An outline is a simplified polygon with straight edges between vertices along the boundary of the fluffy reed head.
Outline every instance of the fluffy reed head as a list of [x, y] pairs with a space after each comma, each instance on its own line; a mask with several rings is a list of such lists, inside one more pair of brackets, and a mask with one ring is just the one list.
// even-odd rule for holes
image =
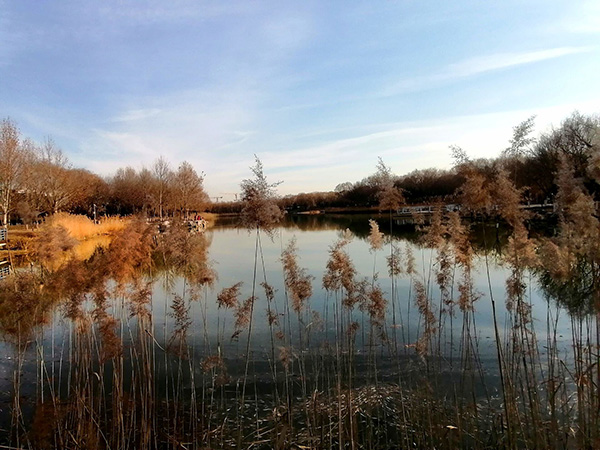
[[55, 299], [45, 291], [40, 275], [30, 271], [18, 271], [7, 279], [0, 281], [0, 332], [4, 338], [18, 345], [26, 346], [29, 338], [35, 328], [46, 323]]
[[432, 214], [430, 223], [425, 229], [425, 233], [423, 236], [423, 241], [425, 245], [431, 248], [437, 248], [441, 246], [445, 240], [445, 236], [447, 232], [447, 228], [444, 222], [443, 224], [442, 209], [442, 205], [436, 205]]
[[510, 179], [506, 171], [500, 170], [496, 175], [494, 183], [492, 187], [492, 194], [497, 211], [500, 215], [511, 227], [516, 228], [521, 224], [526, 217], [524, 210], [520, 208], [522, 191], [516, 188], [514, 184]]
[[251, 296], [244, 301], [236, 305], [235, 315], [235, 319], [234, 332], [232, 336], [232, 340], [237, 339], [242, 332], [249, 326], [251, 317], [251, 313], [256, 297]]
[[488, 212], [492, 204], [488, 183], [486, 177], [472, 166], [468, 166], [464, 172], [465, 177], [465, 181], [460, 189], [460, 203], [470, 210], [476, 212]]
[[194, 234], [190, 233], [186, 225], [182, 223], [174, 223], [167, 232], [160, 235], [158, 242], [157, 250], [161, 254], [166, 265], [183, 276], [194, 285], [202, 285], [212, 286], [216, 280], [217, 276], [209, 259], [208, 250], [210, 244], [209, 237], [204, 234]]
[[394, 176], [391, 171], [391, 168], [385, 165], [381, 157], [378, 160], [377, 171], [374, 177], [378, 189], [377, 198], [379, 201], [379, 209], [383, 211], [394, 211], [398, 209], [400, 205], [404, 204], [405, 200], [400, 189], [397, 189], [394, 184]]
[[281, 219], [283, 214], [276, 202], [276, 195], [275, 188], [281, 183], [269, 183], [264, 174], [262, 163], [259, 158], [255, 156], [255, 165], [250, 168], [255, 178], [243, 180], [241, 184], [241, 198], [243, 203], [242, 216], [242, 223], [249, 228], [259, 228], [269, 233]]
[[34, 259], [42, 264], [46, 269], [55, 270], [66, 260], [68, 252], [74, 248], [78, 241], [71, 236], [66, 228], [62, 225], [43, 227], [33, 242], [32, 247], [32, 255]]
[[422, 333], [415, 346], [417, 353], [421, 356], [425, 356], [428, 352], [430, 344], [436, 330], [435, 325], [437, 321], [433, 308], [433, 304], [428, 297], [425, 285], [420, 281], [414, 281], [415, 293], [415, 303], [423, 320], [424, 328]]
[[368, 237], [368, 241], [370, 245], [370, 251], [373, 252], [379, 250], [383, 247], [384, 239], [384, 233], [380, 232], [378, 223], [374, 219], [369, 219], [370, 232]]
[[357, 272], [351, 259], [346, 249], [351, 239], [351, 235], [347, 229], [340, 239], [329, 248], [329, 259], [326, 266], [326, 272], [323, 277], [323, 287], [327, 290], [332, 292], [343, 288], [348, 294], [353, 292], [355, 287], [355, 277]]
[[368, 300], [367, 309], [372, 323], [378, 326], [383, 327], [387, 305], [387, 300], [385, 297], [381, 288], [378, 284], [373, 284], [368, 292]]
[[243, 283], [239, 282], [227, 288], [223, 288], [217, 296], [217, 302], [219, 308], [232, 309], [236, 307], [238, 303], [238, 298], [240, 293], [240, 289]]
[[141, 276], [151, 268], [153, 264], [152, 255], [154, 244], [150, 227], [143, 220], [132, 220], [121, 230], [117, 233], [108, 248], [103, 254], [103, 263], [111, 278], [116, 281], [119, 286], [123, 287], [125, 283], [137, 280]]
[[281, 260], [283, 264], [284, 276], [284, 280], [286, 288], [291, 297], [293, 310], [298, 314], [305, 307], [305, 303], [312, 295], [312, 281], [315, 277], [308, 275], [306, 269], [299, 267], [298, 260], [298, 251], [295, 236], [289, 243], [282, 253]]
[[387, 262], [388, 270], [390, 277], [395, 277], [399, 276], [403, 273], [402, 264], [402, 255], [400, 247], [396, 244], [392, 243], [390, 254], [386, 258]]

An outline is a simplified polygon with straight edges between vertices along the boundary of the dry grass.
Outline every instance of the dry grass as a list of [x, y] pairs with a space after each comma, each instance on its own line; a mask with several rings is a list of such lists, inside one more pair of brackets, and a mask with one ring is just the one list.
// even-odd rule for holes
[[98, 247], [107, 248], [111, 242], [112, 238], [106, 235], [97, 235], [99, 236], [94, 236], [87, 239], [78, 243], [72, 250], [72, 254], [75, 259], [82, 261], [88, 260], [94, 253]]
[[62, 226], [66, 229], [70, 236], [81, 241], [94, 236], [103, 235], [108, 235], [113, 234], [123, 229], [126, 225], [126, 221], [119, 217], [109, 217], [103, 219], [97, 224], [87, 217], [82, 215], [74, 215], [66, 213], [59, 213], [52, 216], [47, 220], [47, 224], [52, 227]]
[[33, 251], [35, 258], [44, 262], [47, 269], [54, 270], [67, 261], [71, 259], [82, 261], [88, 260], [94, 253], [98, 247], [108, 248], [114, 236], [125, 230], [128, 221], [115, 217], [106, 218], [97, 224], [85, 216], [60, 213], [49, 218], [44, 226], [32, 236], [28, 236], [23, 244], [23, 248]]
[[[184, 227], [174, 226], [157, 240], [144, 222], [132, 220], [112, 237], [97, 233], [81, 242], [95, 249], [98, 242], [107, 248], [84, 262], [72, 257], [55, 271], [22, 273], [0, 288], [0, 328], [22, 351], [35, 344], [39, 372], [36, 416], [26, 423], [19, 394], [24, 355], [14, 365], [12, 443], [21, 448], [22, 431], [33, 429], [27, 448], [312, 448], [332, 449], [445, 448], [600, 448], [600, 374], [598, 370], [600, 250], [600, 226], [591, 208], [592, 198], [566, 169], [559, 179], [560, 220], [554, 237], [532, 241], [519, 205], [521, 194], [503, 172], [490, 184], [471, 174], [463, 193], [471, 195], [470, 206], [486, 221], [487, 198], [493, 198], [498, 207], [489, 208], [509, 226], [511, 234], [501, 256], [508, 274], [506, 295], [492, 290], [488, 250], [479, 258], [469, 228], [457, 212], [434, 215], [418, 246], [407, 245], [401, 255], [398, 242], [382, 234], [373, 220], [368, 241], [373, 259], [373, 274], [364, 279], [349, 254], [350, 232], [345, 232], [331, 245], [322, 283], [327, 292], [321, 316], [311, 309], [312, 277], [300, 265], [295, 239], [282, 252], [284, 293], [277, 293], [267, 281], [260, 238], [263, 226], [273, 226], [267, 203], [249, 198], [257, 229], [251, 292], [244, 300], [240, 281], [216, 294], [219, 315], [214, 325], [207, 316], [211, 296], [206, 289], [214, 278], [207, 252], [210, 241], [203, 235], [190, 235]], [[68, 334], [69, 364], [56, 365], [41, 337], [55, 329], [41, 326], [51, 321], [51, 307], [61, 299], [65, 303], [64, 317], [75, 325]], [[36, 257], [48, 266], [76, 249], [77, 241], [64, 223], [40, 229]], [[153, 308], [152, 297], [159, 254], [167, 270], [184, 278], [182, 293], [168, 293], [162, 311]], [[476, 310], [484, 302], [491, 303], [496, 359], [488, 362], [481, 360], [480, 341]], [[558, 303], [548, 303], [547, 322], [533, 320], [529, 285], [536, 270], [544, 272], [547, 295]], [[392, 283], [391, 297], [379, 286], [376, 255], [386, 239], [390, 239], [389, 271], [406, 280], [401, 290]], [[266, 305], [271, 344], [258, 351], [251, 346], [254, 309]], [[578, 294], [568, 302], [573, 337], [561, 343], [557, 318], [568, 293]], [[489, 292], [484, 295], [475, 288], [474, 272], [485, 263]], [[504, 329], [496, 311], [496, 300], [506, 300]], [[192, 302], [198, 302], [201, 315], [192, 314]], [[399, 355], [397, 329], [405, 355]], [[537, 338], [536, 327], [540, 327], [546, 340]], [[216, 324], [217, 343], [209, 336]], [[60, 392], [61, 383], [68, 383], [68, 392]], [[160, 320], [164, 320], [162, 339], [159, 335]]]

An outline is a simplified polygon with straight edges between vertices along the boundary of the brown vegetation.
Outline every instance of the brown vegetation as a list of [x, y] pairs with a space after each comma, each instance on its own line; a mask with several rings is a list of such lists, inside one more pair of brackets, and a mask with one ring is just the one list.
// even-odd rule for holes
[[[343, 231], [329, 249], [322, 282], [325, 297], [322, 311], [314, 311], [312, 276], [300, 266], [297, 242], [293, 239], [281, 253], [284, 292], [277, 292], [268, 281], [260, 236], [273, 235], [279, 215], [273, 184], [268, 184], [259, 160], [252, 169], [254, 178], [242, 182], [245, 224], [255, 232], [254, 262], [248, 296], [240, 281], [214, 295], [208, 289], [217, 279], [208, 256], [209, 236], [191, 234], [177, 224], [158, 237], [142, 219], [96, 225], [70, 216], [42, 228], [35, 244], [35, 265], [0, 282], [0, 331], [14, 348], [11, 422], [1, 444], [16, 448], [246, 448], [262, 446], [277, 448], [540, 448], [596, 448], [600, 440], [600, 369], [597, 349], [600, 343], [600, 226], [595, 205], [597, 149], [586, 124], [573, 118], [562, 131], [573, 139], [551, 141], [557, 148], [570, 147], [558, 160], [556, 183], [557, 226], [552, 237], [532, 236], [520, 205], [526, 192], [519, 184], [522, 162], [533, 143], [528, 137], [530, 121], [516, 128], [508, 155], [515, 166], [482, 165], [457, 150], [463, 202], [480, 221], [502, 220], [508, 228], [508, 241], [498, 258], [507, 268], [506, 290], [500, 299], [491, 286], [489, 240], [483, 227], [484, 251], [475, 252], [471, 231], [473, 224], [457, 213], [437, 210], [422, 228], [419, 243], [402, 247], [393, 234], [383, 235], [376, 221], [369, 221], [368, 243], [373, 270], [364, 277], [351, 257], [352, 233]], [[477, 311], [484, 302], [491, 304], [495, 363], [482, 362], [482, 338]], [[70, 257], [78, 239], [107, 231], [112, 239], [84, 259]], [[549, 301], [545, 323], [533, 319], [530, 289], [535, 276]], [[268, 342], [263, 350], [251, 345], [259, 305], [265, 305]], [[389, 172], [380, 160], [380, 184], [376, 186], [384, 208], [401, 199], [390, 191]], [[378, 255], [389, 241], [390, 295], [379, 284]], [[21, 396], [28, 357], [35, 361], [36, 393], [32, 402]], [[571, 337], [560, 343], [557, 316], [568, 311]], [[477, 291], [473, 275], [479, 266], [488, 280], [488, 292]], [[167, 294], [163, 306], [151, 300], [159, 281]], [[207, 311], [212, 300], [218, 307], [216, 323], [209, 323]], [[168, 210], [165, 185], [155, 211]], [[69, 324], [62, 332], [54, 328], [57, 318]], [[199, 317], [192, 315], [192, 305], [198, 305]]]

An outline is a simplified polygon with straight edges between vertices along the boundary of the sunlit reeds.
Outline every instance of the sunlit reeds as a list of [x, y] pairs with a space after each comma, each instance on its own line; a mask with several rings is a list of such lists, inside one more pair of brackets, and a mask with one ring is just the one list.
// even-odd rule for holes
[[126, 224], [126, 220], [120, 217], [107, 217], [100, 219], [97, 223], [85, 216], [65, 213], [58, 213], [53, 215], [46, 221], [46, 225], [53, 227], [63, 227], [68, 233], [72, 237], [78, 240], [82, 240], [99, 235], [106, 235], [113, 234], [123, 229]]
[[[132, 219], [111, 233], [110, 241], [77, 258], [60, 256], [73, 251], [75, 241], [63, 225], [42, 229], [37, 243], [35, 265], [0, 284], [0, 331], [15, 348], [12, 384], [12, 429], [6, 433], [6, 445], [19, 448], [242, 448], [265, 446], [276, 448], [595, 448], [600, 439], [598, 348], [600, 258], [597, 215], [592, 196], [565, 165], [559, 178], [557, 201], [558, 223], [554, 236], [532, 238], [520, 195], [508, 174], [498, 170], [491, 181], [471, 167], [463, 194], [473, 221], [458, 212], [444, 212], [441, 207], [421, 223], [421, 239], [413, 245], [383, 234], [375, 220], [369, 221], [370, 232], [362, 242], [346, 230], [329, 247], [322, 278], [323, 292], [314, 288], [313, 277], [301, 263], [302, 249], [295, 238], [281, 248], [282, 279], [274, 280], [263, 252], [262, 231], [275, 231], [271, 208], [261, 217], [265, 203], [252, 200], [254, 256], [249, 278], [212, 293], [217, 278], [208, 254], [211, 236], [193, 235], [175, 224], [168, 232], [157, 236], [144, 222]], [[500, 255], [490, 254], [486, 223], [499, 224], [510, 233]], [[534, 314], [531, 291], [536, 275], [548, 299], [545, 322]], [[37, 387], [34, 406], [21, 396], [32, 348]], [[492, 288], [492, 265], [502, 263], [506, 276], [504, 293]], [[559, 335], [558, 315], [569, 313], [570, 328], [567, 343]], [[387, 270], [380, 272], [378, 257], [388, 242]], [[474, 245], [473, 232], [482, 229], [484, 246]], [[152, 299], [159, 288], [165, 291], [164, 305]], [[481, 310], [491, 306], [491, 317], [481, 325]], [[488, 283], [488, 290], [476, 283], [478, 279]], [[68, 325], [54, 328], [58, 319]], [[487, 343], [492, 353], [481, 352]]]

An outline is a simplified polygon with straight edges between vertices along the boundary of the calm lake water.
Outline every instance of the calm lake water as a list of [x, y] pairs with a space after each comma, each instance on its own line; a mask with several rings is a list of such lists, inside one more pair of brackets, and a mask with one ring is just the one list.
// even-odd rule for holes
[[[329, 298], [322, 286], [322, 279], [325, 272], [331, 246], [341, 237], [344, 230], [349, 229], [354, 237], [347, 248], [359, 276], [371, 280], [374, 270], [377, 275], [377, 280], [389, 300], [391, 285], [386, 259], [389, 253], [389, 244], [373, 254], [370, 250], [367, 238], [369, 232], [368, 215], [334, 217], [322, 216], [296, 216], [289, 218], [284, 227], [278, 228], [272, 238], [261, 236], [267, 282], [277, 290], [277, 296], [282, 306], [284, 293], [281, 253], [291, 239], [296, 238], [301, 267], [305, 267], [313, 277], [313, 295], [310, 301], [311, 309], [322, 313]], [[208, 292], [207, 313], [211, 323], [220, 314], [215, 302], [216, 291], [240, 281], [244, 283], [242, 289], [244, 298], [251, 294], [253, 261], [255, 245], [255, 234], [235, 228], [233, 221], [213, 228], [208, 232], [211, 242], [209, 253], [219, 277], [215, 290]], [[510, 271], [502, 262], [501, 253], [503, 244], [502, 237], [497, 241], [495, 231], [492, 226], [488, 232], [488, 243], [487, 257], [489, 276], [486, 267], [486, 251], [480, 246], [475, 258], [474, 285], [481, 297], [475, 304], [475, 319], [482, 352], [495, 348], [490, 294], [495, 298], [502, 332], [508, 325], [505, 304], [506, 280]], [[395, 224], [394, 236], [404, 253], [407, 247], [411, 248], [415, 259], [417, 271], [415, 278], [430, 286], [429, 292], [433, 302], [439, 310], [439, 289], [435, 282], [435, 269], [434, 252], [419, 244], [418, 235], [412, 226]], [[405, 344], [411, 344], [417, 337], [419, 317], [415, 305], [410, 276], [402, 275], [397, 279], [397, 300], [398, 314], [404, 318]], [[548, 303], [540, 289], [535, 275], [528, 275], [527, 295], [532, 307], [533, 320], [539, 324], [538, 339], [546, 339], [546, 322], [549, 310], [554, 317], [557, 312], [556, 305]], [[255, 326], [257, 337], [268, 332], [266, 317], [266, 303], [263, 295], [258, 302]], [[570, 336], [570, 323], [565, 312], [559, 310], [559, 334], [565, 337]], [[481, 223], [473, 226], [476, 241], [481, 239]], [[161, 289], [156, 299], [158, 303], [164, 302], [165, 291]], [[380, 230], [386, 233], [386, 218], [380, 218]], [[391, 321], [391, 307], [388, 303], [387, 321]], [[455, 321], [455, 326], [461, 327], [459, 316]], [[455, 285], [454, 296], [458, 296]], [[200, 306], [195, 314], [200, 314]], [[259, 282], [263, 279], [260, 273]], [[183, 289], [180, 282], [178, 288]]]
[[[389, 245], [376, 252], [371, 252], [367, 238], [369, 232], [368, 215], [319, 216], [291, 216], [269, 236], [261, 233], [260, 242], [263, 257], [259, 259], [257, 283], [265, 281], [276, 290], [275, 306], [282, 316], [285, 311], [285, 293], [281, 260], [282, 251], [292, 239], [296, 239], [300, 264], [313, 276], [313, 294], [309, 304], [312, 310], [323, 313], [328, 297], [322, 285], [330, 248], [348, 228], [354, 238], [346, 248], [358, 272], [357, 278], [365, 277], [370, 280], [375, 272], [379, 283], [389, 301], [391, 286], [386, 259], [389, 253]], [[216, 334], [216, 321], [233, 324], [231, 313], [218, 308], [215, 298], [221, 289], [242, 281], [240, 299], [251, 296], [256, 238], [255, 232], [238, 227], [236, 218], [224, 218], [206, 232], [209, 260], [218, 277], [214, 286], [205, 288], [201, 301], [191, 302], [190, 316], [194, 323], [190, 330], [190, 337], [203, 339], [207, 336], [212, 340]], [[488, 250], [483, 250], [481, 241], [475, 260], [474, 285], [481, 297], [475, 304], [477, 332], [483, 343], [494, 338], [489, 289], [497, 302], [498, 316], [502, 322], [506, 317], [505, 300], [505, 284], [509, 271], [501, 262], [502, 239], [497, 240], [493, 226], [488, 232]], [[439, 303], [439, 292], [432, 272], [436, 270], [433, 251], [420, 245], [414, 227], [396, 222], [393, 236], [404, 254], [407, 247], [412, 249], [418, 273], [414, 277], [430, 285], [430, 295], [435, 305]], [[187, 285], [180, 276], [171, 283], [167, 283], [166, 275], [158, 274], [153, 285], [153, 315], [155, 329], [162, 330], [166, 322], [167, 330], [173, 326], [169, 306], [174, 295], [186, 296]], [[416, 339], [419, 318], [414, 303], [410, 277], [402, 274], [397, 280], [397, 308], [404, 321], [406, 345]], [[532, 274], [528, 278], [528, 299], [532, 305], [534, 320], [540, 324], [538, 338], [545, 339], [548, 304], [539, 288], [536, 277]], [[269, 329], [266, 317], [266, 302], [263, 289], [257, 284], [253, 341], [257, 351], [265, 344]], [[560, 335], [569, 336], [570, 324], [566, 312], [557, 311], [563, 316], [559, 321]], [[46, 331], [53, 329], [55, 333], [66, 325], [58, 310], [53, 326], [46, 324]], [[476, 241], [481, 239], [481, 224], [474, 224], [473, 229]], [[378, 219], [382, 231], [387, 234], [388, 225], [386, 217]], [[10, 346], [5, 343], [1, 346], [4, 354], [10, 354]], [[486, 252], [489, 270], [489, 281], [485, 264]], [[552, 314], [556, 314], [557, 306], [551, 305]], [[160, 341], [161, 332], [156, 331], [156, 339]], [[239, 342], [244, 341], [244, 336], [240, 335]], [[412, 326], [410, 337], [407, 329]], [[388, 322], [392, 318], [388, 310]], [[230, 344], [234, 350], [237, 345]]]
[[[369, 233], [368, 216], [350, 216], [290, 216], [271, 236], [261, 235], [257, 283], [266, 280], [276, 291], [274, 306], [284, 328], [291, 327], [292, 338], [297, 339], [298, 327], [295, 313], [288, 320], [281, 260], [282, 251], [294, 237], [297, 242], [299, 262], [314, 278], [310, 309], [319, 313], [324, 323], [313, 325], [311, 345], [318, 346], [335, 332], [331, 309], [332, 297], [321, 286], [331, 247], [348, 228], [354, 237], [347, 248], [359, 276], [372, 280], [374, 272], [388, 300], [391, 292], [391, 283], [386, 262], [389, 246], [372, 253], [366, 239]], [[242, 281], [241, 300], [252, 295], [256, 234], [236, 227], [235, 219], [221, 221], [206, 231], [209, 258], [218, 277], [214, 286], [204, 288], [200, 300], [190, 302], [188, 340], [192, 354], [199, 358], [218, 352], [230, 360], [243, 359], [247, 333], [243, 331], [236, 340], [232, 340], [234, 318], [232, 311], [217, 308], [216, 298], [221, 289]], [[475, 306], [475, 334], [483, 367], [492, 374], [497, 368], [490, 293], [497, 302], [500, 333], [506, 333], [510, 325], [504, 304], [505, 284], [509, 270], [501, 264], [502, 232], [498, 239], [494, 228], [488, 230], [488, 251], [482, 248], [480, 225], [475, 225], [475, 242], [479, 249], [475, 260], [474, 287], [481, 295]], [[55, 371], [68, 366], [69, 338], [74, 326], [64, 317], [61, 308], [57, 307], [50, 322], [39, 329], [26, 354], [23, 368], [22, 395], [32, 403], [37, 393], [38, 363], [42, 355], [45, 365]], [[164, 273], [155, 274], [152, 297], [153, 338], [158, 346], [157, 360], [160, 356], [160, 350], [168, 347], [171, 334], [175, 327], [171, 306], [176, 294], [187, 300], [190, 288], [183, 278], [177, 277], [169, 283]], [[414, 303], [414, 292], [410, 278], [404, 275], [397, 279], [396, 302], [398, 325], [393, 333], [390, 302], [386, 322], [387, 332], [391, 337], [395, 333], [399, 347], [409, 352], [422, 329], [421, 319]], [[571, 333], [569, 316], [544, 298], [533, 275], [528, 280], [527, 292], [542, 357], [548, 317], [558, 318], [558, 346], [567, 349]], [[439, 289], [435, 283], [433, 252], [420, 245], [413, 227], [396, 223], [394, 236], [404, 253], [410, 247], [414, 255], [418, 273], [415, 277], [429, 286], [431, 300], [439, 313]], [[268, 360], [270, 356], [270, 333], [266, 314], [267, 302], [262, 288], [257, 284], [251, 347], [255, 360]], [[11, 402], [15, 347], [5, 342], [0, 345], [0, 389], [3, 423], [9, 420], [8, 408]], [[443, 357], [448, 361], [459, 358], [462, 319], [457, 307], [455, 318], [443, 315], [444, 329], [440, 347]], [[109, 312], [120, 319], [126, 359], [129, 337], [135, 327], [135, 319], [131, 319], [127, 308], [122, 306], [118, 298]], [[356, 310], [352, 317], [362, 326], [357, 335], [357, 353], [366, 352], [368, 341], [368, 317]], [[386, 232], [386, 218], [380, 218], [381, 230]], [[222, 330], [223, 341], [218, 344], [217, 329]], [[385, 360], [386, 350], [382, 348], [381, 355]]]

